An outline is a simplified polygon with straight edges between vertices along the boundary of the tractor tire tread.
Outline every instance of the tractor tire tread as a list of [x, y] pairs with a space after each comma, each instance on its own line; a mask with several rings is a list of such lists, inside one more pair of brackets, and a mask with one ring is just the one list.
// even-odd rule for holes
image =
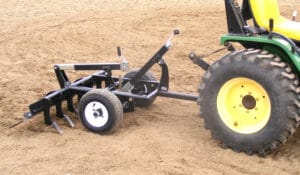
[[[211, 130], [212, 137], [217, 140], [221, 141], [222, 147], [226, 148], [230, 148], [237, 152], [244, 152], [249, 155], [257, 154], [263, 156], [271, 152], [276, 149], [288, 140], [291, 135], [294, 134], [296, 129], [299, 124], [300, 120], [299, 113], [300, 115], [300, 91], [298, 85], [299, 82], [296, 76], [292, 71], [292, 68], [286, 63], [281, 61], [279, 57], [269, 53], [263, 50], [250, 48], [252, 49], [248, 49], [234, 52], [227, 56], [225, 56], [215, 63], [211, 65], [203, 77], [200, 85], [198, 89], [199, 95], [198, 103], [200, 106], [200, 114], [204, 119], [204, 124], [205, 128]], [[265, 145], [255, 149], [244, 149], [234, 145], [227, 142], [212, 130], [213, 129], [212, 125], [209, 121], [207, 114], [202, 107], [206, 103], [206, 99], [204, 99], [204, 95], [202, 95], [207, 88], [209, 88], [207, 84], [210, 80], [215, 71], [222, 65], [234, 63], [244, 61], [251, 63], [255, 62], [260, 66], [274, 73], [274, 77], [273, 78], [280, 82], [279, 86], [283, 89], [282, 92], [287, 94], [286, 105], [289, 115], [287, 124], [284, 127], [284, 131], [275, 138], [272, 141]]]

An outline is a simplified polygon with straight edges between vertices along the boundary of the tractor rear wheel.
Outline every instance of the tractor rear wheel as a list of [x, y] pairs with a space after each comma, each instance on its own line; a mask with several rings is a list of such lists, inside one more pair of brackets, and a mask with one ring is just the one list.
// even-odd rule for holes
[[294, 133], [296, 128], [299, 124], [299, 118], [297, 112], [300, 106], [300, 102], [297, 98], [298, 94], [298, 80], [288, 64], [281, 61], [279, 57], [262, 50], [256, 49], [249, 49], [230, 54], [213, 63], [202, 78], [202, 83], [200, 84], [199, 93], [200, 116], [204, 118], [206, 128], [211, 130], [212, 134], [215, 139], [220, 140], [223, 146], [231, 148], [237, 152], [243, 151], [250, 155], [255, 153], [264, 155], [274, 150], [284, 143]]

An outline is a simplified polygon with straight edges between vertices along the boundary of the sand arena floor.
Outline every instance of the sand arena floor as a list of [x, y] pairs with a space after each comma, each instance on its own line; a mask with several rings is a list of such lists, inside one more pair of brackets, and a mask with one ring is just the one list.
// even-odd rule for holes
[[[204, 72], [188, 59], [189, 52], [206, 53], [219, 47], [219, 37], [226, 33], [227, 28], [225, 19], [224, 4], [223, 0], [177, 0], [173, 1], [159, 0], [150, 1], [142, 0], [83, 0], [79, 1], [67, 0], [53, 0], [49, 1], [35, 0], [20, 1], [16, 0], [0, 0], [0, 71], [2, 75], [0, 82], [0, 151], [0, 174], [129, 174], [251, 174], [300, 174], [300, 131], [287, 144], [276, 152], [264, 158], [234, 152], [229, 149], [222, 149], [217, 141], [212, 139], [209, 131], [205, 130], [203, 121], [198, 115], [199, 107], [193, 102], [158, 98], [150, 108], [137, 108], [135, 113], [126, 113], [120, 129], [112, 135], [103, 136], [87, 132], [75, 115], [68, 113], [77, 125], [75, 129], [70, 129], [64, 121], [58, 121], [64, 131], [64, 135], [59, 135], [53, 128], [45, 125], [41, 114], [12, 130], [7, 127], [20, 120], [28, 105], [38, 99], [49, 91], [59, 87], [53, 72], [53, 63], [118, 62], [116, 54], [116, 46], [122, 46], [124, 55], [129, 59], [131, 69], [141, 67], [164, 42], [173, 28], [179, 28], [182, 34], [175, 39], [173, 49], [164, 57], [170, 68], [170, 90], [195, 94]], [[284, 15], [291, 16], [291, 10], [300, 8], [299, 0], [280, 0], [281, 8]], [[73, 79], [90, 74], [90, 72], [71, 73]], [[219, 58], [223, 53], [207, 58], [210, 63]], [[158, 76], [160, 71], [156, 66], [152, 71]], [[120, 71], [115, 75], [123, 75]]]

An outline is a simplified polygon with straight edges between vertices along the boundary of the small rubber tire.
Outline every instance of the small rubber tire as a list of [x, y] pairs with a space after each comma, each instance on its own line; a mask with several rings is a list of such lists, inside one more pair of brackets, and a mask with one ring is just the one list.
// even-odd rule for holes
[[[228, 147], [237, 152], [244, 152], [250, 155], [254, 154], [265, 155], [273, 151], [286, 142], [289, 137], [295, 132], [300, 120], [297, 113], [299, 111], [300, 103], [298, 99], [298, 80], [290, 66], [278, 57], [263, 50], [255, 49], [248, 49], [229, 54], [225, 56], [211, 65], [203, 77], [199, 89], [199, 93], [200, 116], [204, 118], [206, 129], [210, 129], [214, 139], [221, 141], [222, 147], [226, 148]], [[235, 90], [235, 84], [239, 84], [239, 88], [243, 88], [244, 79], [246, 83], [254, 83], [254, 87], [260, 89], [259, 91], [266, 94], [269, 98], [265, 101], [261, 98], [265, 96], [250, 98], [254, 93], [251, 95], [250, 90], [244, 92], [250, 95], [243, 95], [242, 91]], [[256, 129], [251, 130], [252, 125], [250, 121], [244, 118], [249, 112], [255, 114], [265, 114], [266, 120], [261, 123], [259, 121]], [[242, 129], [238, 130], [239, 122], [227, 122], [226, 118], [239, 120], [246, 123], [245, 128], [251, 131], [246, 132]], [[259, 111], [262, 107], [269, 108], [271, 113], [260, 113], [254, 111]], [[235, 100], [238, 104], [228, 105]], [[254, 106], [261, 102], [261, 106], [257, 106], [258, 109]], [[244, 103], [244, 100], [250, 102], [252, 98], [252, 103]], [[237, 92], [242, 95], [232, 96]], [[222, 92], [226, 92], [222, 100]], [[233, 109], [241, 107], [241, 111]], [[223, 113], [223, 109], [229, 113]], [[255, 118], [250, 120], [257, 120]], [[264, 117], [264, 115], [258, 117]], [[262, 100], [262, 102], [257, 101]]]
[[[141, 82], [137, 82], [135, 86], [134, 87], [131, 92], [134, 94], [138, 94], [147, 95], [154, 91], [155, 89], [152, 87], [146, 84]], [[134, 101], [136, 106], [139, 107], [147, 107], [149, 106], [155, 101], [156, 97], [155, 97], [150, 100], [139, 99], [135, 99]], [[142, 76], [140, 80], [149, 81], [157, 81], [157, 80], [154, 75], [150, 72], [146, 72], [146, 74]], [[128, 72], [128, 73], [124, 75], [124, 78], [126, 78], [130, 79], [134, 77], [137, 73], [140, 70], [138, 69], [133, 69]], [[121, 84], [124, 85], [125, 85], [125, 83]]]
[[121, 103], [117, 96], [111, 92], [107, 90], [101, 89], [95, 89], [90, 91], [83, 95], [78, 105], [79, 117], [83, 125], [89, 130], [96, 133], [102, 134], [106, 134], [113, 133], [119, 125], [123, 118], [123, 108]]

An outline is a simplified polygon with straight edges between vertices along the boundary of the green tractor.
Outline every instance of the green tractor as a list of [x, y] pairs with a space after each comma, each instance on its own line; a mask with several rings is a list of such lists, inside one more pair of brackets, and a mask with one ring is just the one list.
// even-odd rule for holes
[[[244, 152], [250, 155], [255, 154], [264, 155], [276, 149], [287, 141], [294, 133], [299, 124], [300, 120], [299, 78], [300, 74], [300, 23], [288, 19], [280, 15], [277, 0], [244, 0], [241, 7], [235, 0], [225, 0], [226, 13], [227, 17], [229, 33], [221, 37], [221, 43], [227, 47], [231, 43], [239, 43], [246, 49], [232, 52], [207, 67], [207, 71], [203, 77], [199, 89], [199, 97], [198, 102], [200, 106], [200, 116], [204, 118], [206, 128], [211, 130], [213, 138], [219, 140], [224, 147], [228, 147], [237, 152]], [[246, 21], [250, 19], [253, 20], [254, 26], [249, 26]]]

